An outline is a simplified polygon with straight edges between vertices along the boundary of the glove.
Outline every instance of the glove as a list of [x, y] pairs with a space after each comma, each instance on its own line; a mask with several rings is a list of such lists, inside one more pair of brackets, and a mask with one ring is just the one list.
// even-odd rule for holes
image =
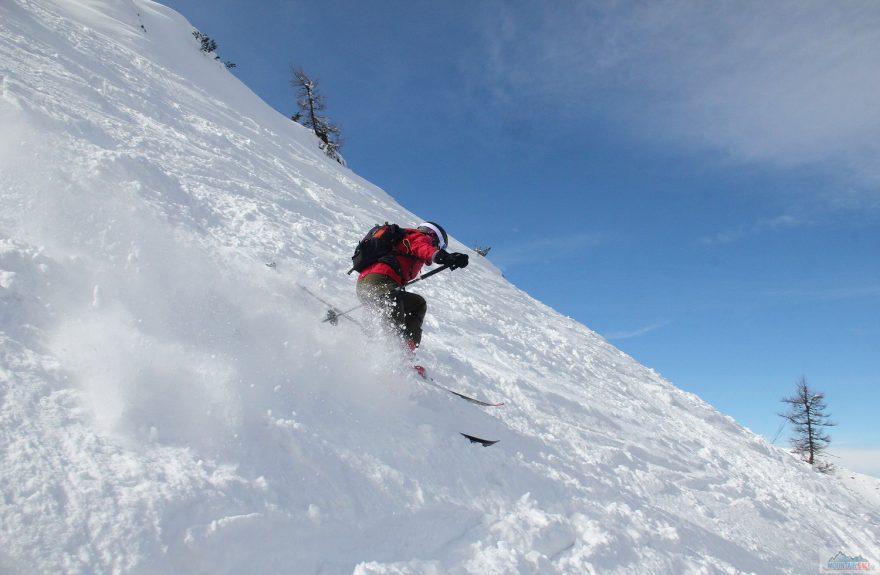
[[450, 255], [453, 259], [453, 268], [464, 268], [468, 266], [469, 262], [469, 255], [462, 253], [454, 253]]
[[441, 249], [435, 256], [434, 261], [440, 264], [448, 265], [454, 269], [467, 267], [469, 260], [469, 255], [462, 253], [448, 253]]

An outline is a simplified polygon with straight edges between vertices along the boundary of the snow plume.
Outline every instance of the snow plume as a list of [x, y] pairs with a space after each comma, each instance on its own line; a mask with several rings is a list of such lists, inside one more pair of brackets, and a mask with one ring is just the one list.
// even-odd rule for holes
[[[442, 386], [507, 404], [488, 409], [470, 404], [410, 373], [393, 338], [376, 337], [361, 309], [335, 326], [320, 321], [327, 308], [316, 296], [344, 309], [357, 305], [346, 264], [354, 243], [374, 223], [388, 220], [410, 225], [422, 221], [380, 190], [322, 154], [313, 135], [268, 107], [198, 47], [184, 18], [149, 0], [11, 0], [0, 5], [0, 199], [0, 573], [28, 573], [802, 573], [817, 570], [827, 548], [880, 561], [880, 510], [865, 478], [822, 476], [632, 360], [585, 327], [554, 312], [509, 284], [486, 258], [473, 257], [467, 269], [441, 273], [418, 286], [430, 303], [419, 359]], [[468, 443], [460, 432], [501, 441], [490, 449]]]

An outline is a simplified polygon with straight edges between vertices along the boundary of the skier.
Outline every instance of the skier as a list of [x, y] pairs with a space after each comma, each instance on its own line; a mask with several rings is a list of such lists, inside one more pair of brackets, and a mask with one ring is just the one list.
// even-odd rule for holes
[[446, 252], [448, 236], [441, 226], [433, 222], [423, 222], [415, 228], [405, 228], [403, 238], [394, 245], [391, 260], [377, 261], [362, 270], [358, 278], [356, 288], [359, 300], [390, 324], [401, 337], [410, 353], [414, 353], [420, 344], [422, 335], [422, 325], [427, 309], [426, 300], [420, 295], [404, 291], [403, 286], [417, 277], [424, 264], [430, 265], [434, 263], [459, 268], [465, 268], [469, 262], [468, 254]]

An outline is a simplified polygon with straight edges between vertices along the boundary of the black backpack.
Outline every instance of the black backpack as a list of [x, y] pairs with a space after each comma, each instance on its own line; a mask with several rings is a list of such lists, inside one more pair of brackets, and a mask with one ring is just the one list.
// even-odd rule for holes
[[394, 246], [406, 236], [406, 230], [397, 225], [386, 223], [381, 225], [377, 224], [370, 230], [358, 244], [352, 257], [352, 267], [349, 274], [355, 271], [360, 272], [373, 263], [382, 262], [391, 266], [402, 277], [400, 264], [396, 256], [401, 255], [409, 256], [409, 254], [394, 251]]

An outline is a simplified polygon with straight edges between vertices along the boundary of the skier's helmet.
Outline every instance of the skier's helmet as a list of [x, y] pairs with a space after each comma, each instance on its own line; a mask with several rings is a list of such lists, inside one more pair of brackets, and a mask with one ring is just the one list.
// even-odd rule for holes
[[416, 228], [420, 231], [433, 234], [437, 240], [438, 249], [445, 249], [448, 244], [448, 237], [446, 232], [439, 224], [432, 222], [423, 222]]

